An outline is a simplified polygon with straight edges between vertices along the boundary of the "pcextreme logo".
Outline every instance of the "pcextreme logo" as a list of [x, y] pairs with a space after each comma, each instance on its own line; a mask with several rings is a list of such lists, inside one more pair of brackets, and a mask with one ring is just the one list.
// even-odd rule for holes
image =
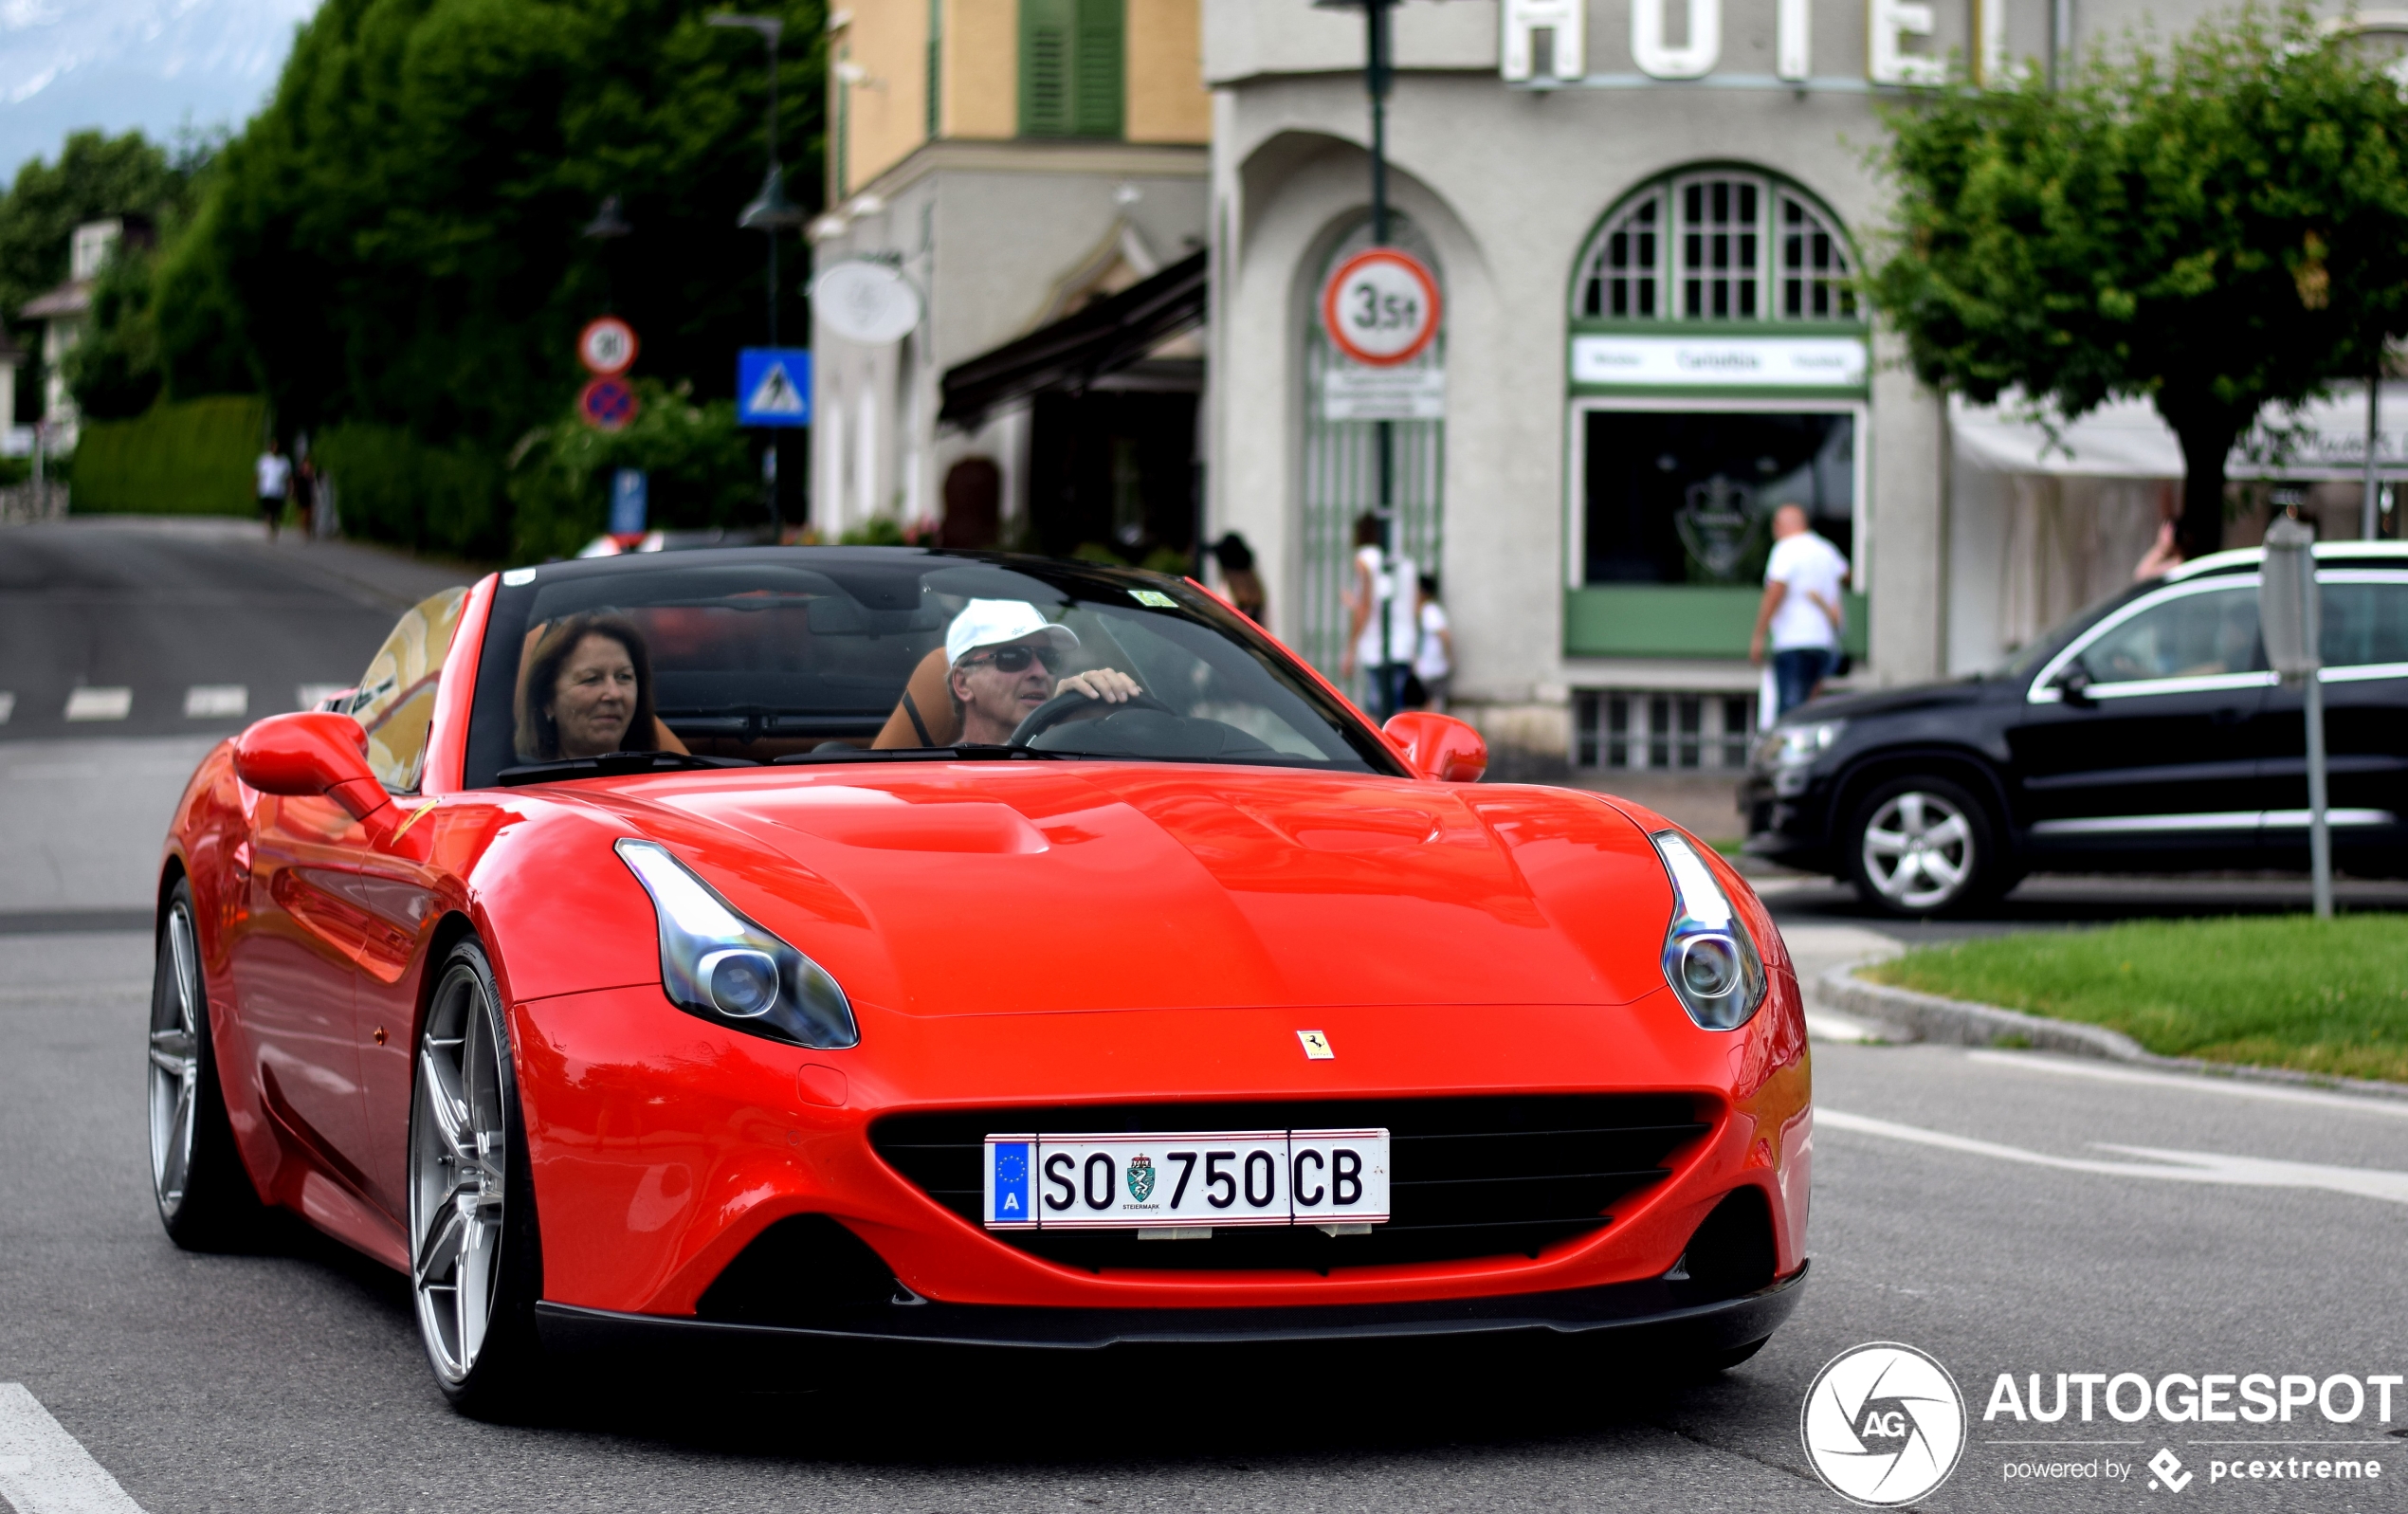
[[1852, 1503], [1873, 1507], [1898, 1506], [1920, 1500], [1943, 1484], [1954, 1470], [1966, 1443], [1968, 1427], [1964, 1402], [1951, 1375], [1935, 1359], [1913, 1347], [1888, 1341], [1855, 1346], [1824, 1365], [1810, 1387], [1801, 1413], [1801, 1436], [1808, 1460], [1830, 1487]]

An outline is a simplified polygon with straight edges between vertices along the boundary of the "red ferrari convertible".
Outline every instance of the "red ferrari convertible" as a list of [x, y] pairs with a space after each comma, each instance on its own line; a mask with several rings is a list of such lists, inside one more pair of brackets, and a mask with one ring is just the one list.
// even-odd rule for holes
[[1022, 1346], [1548, 1331], [1633, 1346], [1694, 1371], [1743, 1360], [1794, 1307], [1804, 1276], [1811, 1114], [1801, 999], [1779, 936], [1751, 890], [1710, 848], [1641, 807], [1567, 789], [1480, 784], [1486, 748], [1463, 722], [1411, 713], [1377, 730], [1310, 668], [1205, 589], [1152, 575], [975, 553], [775, 547], [568, 562], [502, 574], [413, 609], [349, 696], [257, 723], [203, 761], [177, 808], [160, 869], [149, 1106], [157, 1210], [179, 1245], [233, 1245], [275, 1205], [407, 1274], [436, 1381], [465, 1411], [498, 1410], [565, 1357], [689, 1346], [774, 1352], [839, 1339]]

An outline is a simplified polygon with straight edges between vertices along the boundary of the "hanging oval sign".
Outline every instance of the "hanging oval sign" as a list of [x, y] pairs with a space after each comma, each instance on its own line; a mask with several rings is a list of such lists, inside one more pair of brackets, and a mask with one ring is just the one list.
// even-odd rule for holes
[[917, 292], [896, 270], [881, 263], [858, 260], [840, 262], [821, 272], [811, 285], [813, 311], [819, 321], [838, 336], [859, 343], [874, 345], [899, 340], [917, 327], [922, 311]]
[[1395, 366], [1417, 357], [1435, 337], [1441, 315], [1441, 300], [1434, 277], [1421, 262], [1399, 248], [1373, 247], [1347, 260], [1332, 275], [1322, 296], [1322, 314], [1324, 330], [1335, 346], [1359, 363], [1377, 367]]

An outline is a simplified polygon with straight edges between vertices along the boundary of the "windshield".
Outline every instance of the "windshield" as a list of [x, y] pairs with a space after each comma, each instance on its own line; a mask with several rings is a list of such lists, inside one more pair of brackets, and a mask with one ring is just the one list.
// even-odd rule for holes
[[2029, 676], [2083, 631], [2129, 599], [2159, 586], [2153, 581], [2120, 587], [2016, 648], [1983, 676], [1995, 680], [2016, 680]]
[[469, 786], [583, 772], [746, 763], [905, 760], [941, 756], [1087, 757], [1283, 765], [1358, 773], [1401, 773], [1377, 738], [1262, 635], [1207, 593], [1164, 576], [1058, 563], [902, 549], [773, 548], [556, 564], [505, 575], [487, 628], [468, 739]]

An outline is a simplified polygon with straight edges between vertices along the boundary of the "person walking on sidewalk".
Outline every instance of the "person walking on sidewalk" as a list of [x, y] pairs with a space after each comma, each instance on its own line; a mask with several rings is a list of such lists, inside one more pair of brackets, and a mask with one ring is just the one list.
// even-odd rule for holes
[[1349, 614], [1348, 644], [1341, 657], [1341, 675], [1350, 681], [1359, 673], [1366, 710], [1377, 720], [1383, 721], [1402, 707], [1403, 685], [1411, 667], [1417, 637], [1414, 590], [1415, 573], [1410, 557], [1386, 552], [1381, 544], [1386, 532], [1377, 515], [1367, 512], [1358, 517], [1353, 534], [1356, 546], [1353, 587], [1341, 596]]
[[1842, 598], [1850, 565], [1833, 545], [1812, 530], [1805, 509], [1795, 502], [1784, 502], [1775, 511], [1772, 533], [1775, 539], [1765, 571], [1765, 587], [1749, 649], [1751, 663], [1763, 664], [1769, 636], [1776, 692], [1776, 719], [1808, 701], [1835, 667], [1841, 646]]
[[276, 539], [291, 486], [291, 463], [283, 455], [279, 441], [272, 436], [255, 465], [258, 506], [265, 525], [268, 539], [272, 542]]
[[1453, 662], [1450, 622], [1439, 598], [1436, 575], [1424, 573], [1418, 576], [1417, 611], [1419, 640], [1407, 690], [1407, 707], [1445, 713]]

